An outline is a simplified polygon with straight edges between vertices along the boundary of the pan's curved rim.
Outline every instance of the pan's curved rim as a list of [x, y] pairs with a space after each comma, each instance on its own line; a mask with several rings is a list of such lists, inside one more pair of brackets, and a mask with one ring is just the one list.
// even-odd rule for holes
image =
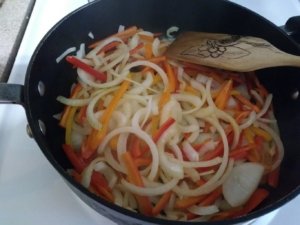
[[[148, 217], [138, 213], [133, 212], [124, 208], [108, 202], [98, 197], [76, 182], [57, 162], [51, 153], [50, 149], [42, 139], [38, 122], [33, 120], [33, 113], [30, 108], [30, 101], [29, 96], [30, 90], [29, 86], [31, 69], [38, 55], [39, 51], [47, 39], [54, 33], [57, 28], [66, 21], [72, 19], [73, 16], [80, 12], [103, 2], [104, 1], [98, 0], [97, 1], [91, 2], [75, 10], [64, 17], [51, 28], [42, 39], [36, 48], [32, 56], [27, 69], [25, 80], [24, 97], [25, 95], [25, 109], [28, 121], [33, 133], [33, 135], [41, 150], [46, 157], [59, 174], [70, 184], [85, 195], [94, 200], [108, 209], [131, 218], [137, 221], [141, 221], [156, 224], [180, 225], [195, 224], [195, 222], [174, 221], [151, 217]], [[220, 225], [241, 223], [255, 219], [268, 213], [282, 206], [300, 194], [300, 186], [299, 186], [283, 198], [262, 209], [257, 210], [247, 215], [232, 219], [220, 221], [197, 222], [197, 224], [203, 224]], [[246, 13], [249, 13], [256, 17], [262, 22], [266, 23], [268, 26], [272, 26], [276, 29], [275, 25], [260, 15], [238, 4], [225, 0], [210, 0], [210, 1], [215, 1], [230, 7], [236, 7], [242, 10]], [[295, 44], [295, 48], [300, 49], [296, 42], [290, 39], [286, 33], [277, 27], [279, 33], [287, 38]], [[206, 1], [208, 0], [201, 0]]]

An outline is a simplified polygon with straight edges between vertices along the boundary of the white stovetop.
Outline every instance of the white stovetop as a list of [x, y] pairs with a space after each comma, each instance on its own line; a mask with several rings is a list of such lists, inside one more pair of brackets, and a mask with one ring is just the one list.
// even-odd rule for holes
[[[58, 174], [42, 154], [34, 140], [30, 139], [26, 133], [26, 126], [27, 122], [24, 109], [20, 106], [16, 105], [0, 105], [0, 220], [0, 224], [15, 225], [21, 225], [25, 224], [36, 225], [70, 225], [80, 225], [84, 224], [95, 225], [105, 224], [110, 225], [114, 223], [97, 213], [87, 206], [72, 193]], [[87, 0], [36, 0], [36, 4], [11, 74], [9, 82], [23, 84], [26, 70], [30, 57], [39, 41], [47, 31], [60, 19], [69, 12], [88, 2]], [[288, 18], [295, 15], [300, 15], [300, 3], [296, 0], [232, 0], [253, 10], [263, 15], [277, 25], [283, 25]], [[294, 225], [299, 224], [300, 218], [300, 213], [297, 211], [300, 204], [300, 195], [298, 197], [280, 209], [273, 212], [255, 221], [252, 225], [276, 225], [283, 224]]]

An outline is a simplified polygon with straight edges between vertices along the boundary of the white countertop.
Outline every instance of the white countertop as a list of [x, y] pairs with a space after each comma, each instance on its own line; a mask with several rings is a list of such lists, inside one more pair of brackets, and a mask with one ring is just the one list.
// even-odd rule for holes
[[[51, 225], [56, 224], [71, 225], [80, 225], [85, 224], [94, 225], [103, 224], [110, 225], [114, 223], [100, 215], [90, 208], [73, 194], [62, 179], [43, 155], [34, 140], [29, 138], [26, 133], [26, 126], [27, 122], [24, 109], [20, 106], [16, 105], [0, 105], [0, 213], [0, 224], [19, 225], [27, 224], [34, 225]], [[56, 0], [48, 1], [37, 0], [36, 4], [10, 77], [9, 82], [23, 84], [27, 65], [32, 54], [39, 41], [47, 31], [61, 18], [67, 13], [86, 3], [88, 0]], [[300, 15], [300, 3], [296, 0], [234, 0], [234, 2], [244, 5], [261, 14], [278, 25], [282, 25], [291, 16]], [[276, 225], [283, 224], [294, 225], [299, 224], [300, 216], [298, 208], [300, 204], [300, 195], [298, 197], [283, 207], [255, 222], [253, 225]]]

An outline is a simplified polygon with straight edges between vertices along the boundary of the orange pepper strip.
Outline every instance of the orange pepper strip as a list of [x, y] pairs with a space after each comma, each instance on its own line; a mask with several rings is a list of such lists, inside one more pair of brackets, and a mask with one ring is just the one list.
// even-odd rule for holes
[[116, 92], [113, 98], [106, 109], [105, 110], [101, 119], [102, 128], [100, 130], [92, 132], [91, 137], [87, 142], [88, 147], [87, 145], [84, 149], [83, 147], [82, 155], [85, 159], [89, 158], [92, 154], [93, 155], [96, 150], [97, 147], [101, 142], [107, 131], [109, 122], [113, 112], [115, 109], [120, 100], [128, 88], [130, 84], [129, 80], [124, 80], [120, 87]]
[[166, 103], [170, 100], [171, 94], [169, 90], [167, 88], [167, 90], [163, 92], [161, 98], [159, 100], [158, 106], [159, 104], [159, 110], [161, 110]]
[[222, 189], [223, 188], [219, 187], [217, 188], [209, 194], [208, 195], [208, 196], [204, 198], [206, 199], [203, 199], [200, 203], [201, 206], [207, 206], [213, 204], [222, 194]]
[[[59, 125], [65, 128], [66, 127], [66, 123], [71, 109], [73, 107], [69, 106], [66, 106], [64, 110], [63, 114], [60, 120]], [[82, 88], [83, 87], [79, 84], [77, 84], [72, 91], [70, 99], [71, 98], [76, 98], [77, 94], [79, 93]]]
[[255, 136], [251, 130], [250, 128], [246, 128], [245, 130], [244, 128], [244, 133], [245, 137], [248, 142], [249, 143], [253, 144], [254, 142], [254, 136]]
[[138, 34], [141, 40], [149, 42], [153, 42], [154, 38], [154, 36], [142, 34]]
[[144, 46], [145, 51], [144, 54], [145, 58], [148, 59], [152, 58], [153, 53], [152, 50], [152, 43], [146, 43]]
[[113, 42], [112, 42], [103, 47], [97, 54], [104, 53], [109, 51], [117, 47], [120, 43], [121, 42], [115, 41]]
[[[139, 29], [135, 26], [131, 26], [133, 27], [130, 27], [121, 32], [116, 33], [108, 37], [109, 38], [114, 37], [118, 37], [124, 41], [128, 39], [130, 37], [134, 35], [138, 30]], [[88, 46], [88, 48], [95, 48], [99, 43], [103, 41], [104, 40], [99, 40]]]
[[140, 49], [144, 47], [144, 43], [139, 43], [137, 46], [129, 51], [129, 54], [132, 55], [138, 52]]
[[246, 157], [249, 151], [255, 148], [257, 146], [254, 144], [250, 144], [243, 146], [237, 149], [233, 149], [229, 154], [229, 157], [234, 159], [236, 160], [241, 159]]
[[239, 113], [238, 113], [236, 117], [235, 118], [238, 124], [240, 124], [243, 120], [244, 119], [252, 112], [250, 111], [243, 111]]
[[147, 61], [149, 61], [153, 63], [158, 64], [162, 62], [166, 61], [166, 56], [158, 56], [156, 57], [151, 58]]
[[164, 63], [164, 64], [168, 78], [169, 82], [168, 90], [172, 93], [176, 91], [177, 86], [177, 82], [178, 82], [172, 67], [166, 60]]
[[[123, 152], [122, 158], [124, 162], [124, 164], [127, 170], [128, 176], [128, 180], [135, 185], [140, 187], [144, 187], [144, 183], [143, 182], [140, 174], [137, 167], [134, 162], [134, 161], [129, 152], [125, 152], [124, 154]], [[145, 196], [143, 196], [135, 195], [138, 203], [140, 212], [145, 215], [150, 216], [152, 215], [152, 206], [149, 198]]]
[[206, 195], [202, 195], [200, 196], [192, 197], [188, 197], [180, 199], [178, 199], [175, 203], [174, 207], [177, 209], [187, 209], [187, 208], [199, 203], [207, 197]]
[[219, 92], [216, 98], [215, 103], [218, 108], [222, 110], [225, 108], [231, 95], [232, 85], [233, 87], [232, 82], [233, 84], [232, 80], [228, 80], [223, 86], [221, 90]]
[[134, 160], [135, 165], [139, 168], [139, 167], [148, 166], [152, 163], [152, 159], [150, 158], [138, 158]]
[[169, 201], [172, 193], [172, 191], [169, 191], [163, 194], [163, 195], [152, 210], [152, 215], [155, 216], [156, 216], [165, 208]]
[[238, 94], [234, 92], [235, 93], [232, 93], [234, 97], [235, 98], [243, 104], [247, 106], [253, 110], [258, 113], [260, 110], [260, 108], [256, 105], [252, 104], [249, 100], [240, 94]]

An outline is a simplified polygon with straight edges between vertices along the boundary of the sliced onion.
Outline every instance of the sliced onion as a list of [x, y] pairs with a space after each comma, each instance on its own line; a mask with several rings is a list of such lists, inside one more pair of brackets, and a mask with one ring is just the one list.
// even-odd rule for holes
[[255, 111], [251, 111], [251, 112], [248, 118], [244, 123], [239, 126], [241, 130], [242, 129], [245, 129], [251, 126], [256, 120], [256, 113]]
[[260, 112], [257, 114], [257, 118], [260, 118], [261, 117], [266, 113], [270, 106], [272, 102], [272, 98], [273, 98], [272, 94], [269, 94], [266, 99], [265, 102], [265, 103], [262, 108]]
[[132, 68], [140, 66], [145, 66], [149, 67], [153, 69], [158, 73], [162, 80], [164, 85], [165, 89], [168, 87], [168, 83], [169, 83], [167, 75], [162, 68], [155, 64], [149, 61], [140, 60], [129, 64], [123, 69], [123, 72], [128, 73], [128, 71]]
[[90, 185], [91, 177], [95, 167], [96, 163], [104, 161], [104, 158], [102, 157], [98, 157], [96, 158], [91, 162], [90, 163], [83, 171], [81, 175], [82, 175], [81, 183], [84, 187], [88, 188]]
[[264, 167], [260, 164], [251, 162], [247, 162], [234, 167], [231, 173], [227, 179], [224, 183], [222, 187], [223, 189], [223, 193], [224, 197], [229, 204], [233, 207], [237, 207], [242, 205], [249, 199], [252, 194], [256, 189], [261, 179], [264, 172]]
[[145, 141], [145, 143], [149, 146], [152, 157], [151, 171], [150, 172], [148, 176], [149, 180], [154, 180], [158, 171], [159, 161], [158, 151], [157, 147], [150, 136], [145, 132], [143, 130], [132, 127], [122, 127], [114, 130], [107, 134], [105, 138], [102, 141], [100, 145], [97, 150], [98, 154], [105, 152], [105, 148], [108, 143], [111, 139], [113, 137], [116, 135], [123, 133], [132, 133], [134, 134]]
[[105, 178], [108, 182], [108, 186], [111, 188], [113, 188], [116, 184], [118, 180], [118, 177], [112, 168], [111, 168], [104, 162], [99, 162], [97, 163], [96, 163], [94, 168], [96, 171], [100, 171], [104, 176]]
[[67, 98], [63, 96], [58, 96], [56, 100], [65, 105], [74, 106], [84, 106], [88, 104], [91, 100], [92, 99], [81, 99]]
[[123, 179], [121, 181], [122, 184], [126, 189], [135, 194], [143, 196], [152, 196], [161, 195], [171, 190], [176, 186], [179, 180], [175, 178], [157, 187], [140, 187], [130, 183]]
[[193, 206], [188, 208], [188, 211], [196, 215], [204, 216], [207, 215], [211, 215], [216, 213], [220, 211], [219, 210], [217, 206], [215, 205], [210, 205], [208, 206]]
[[159, 144], [158, 149], [160, 166], [161, 168], [168, 176], [173, 177], [178, 179], [182, 179], [184, 176], [183, 166], [180, 164], [176, 163], [167, 157], [164, 151], [164, 147]]
[[181, 101], [186, 102], [194, 106], [192, 109], [183, 111], [182, 114], [190, 114], [194, 112], [195, 112], [200, 109], [204, 102], [202, 102], [200, 98], [197, 96], [196, 96], [189, 94], [172, 94], [172, 98], [173, 96], [177, 101]]
[[190, 161], [195, 162], [199, 161], [199, 155], [198, 153], [192, 146], [188, 141], [185, 141], [182, 143], [183, 151], [185, 154], [185, 155], [189, 160]]
[[56, 58], [56, 63], [58, 63], [68, 55], [71, 53], [76, 51], [76, 47], [71, 47], [67, 49], [61, 54], [61, 55]]
[[85, 51], [85, 44], [83, 43], [81, 43], [79, 49], [76, 53], [76, 57], [80, 59], [83, 59], [86, 54]]

